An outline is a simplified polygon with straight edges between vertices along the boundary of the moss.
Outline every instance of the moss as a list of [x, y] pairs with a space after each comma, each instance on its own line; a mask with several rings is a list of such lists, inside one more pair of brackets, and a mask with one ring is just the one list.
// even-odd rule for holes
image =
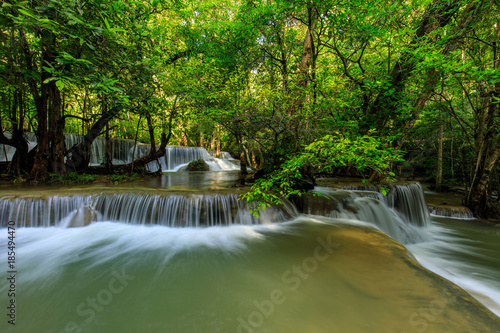
[[209, 171], [210, 169], [208, 164], [202, 159], [197, 159], [199, 160], [195, 160], [189, 163], [187, 167], [187, 171]]

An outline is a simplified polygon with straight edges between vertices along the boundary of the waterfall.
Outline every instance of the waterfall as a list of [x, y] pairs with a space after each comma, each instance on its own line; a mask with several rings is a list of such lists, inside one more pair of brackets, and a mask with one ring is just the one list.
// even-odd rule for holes
[[474, 217], [472, 212], [469, 208], [465, 207], [447, 207], [430, 205], [428, 206], [429, 212], [430, 214], [436, 216], [440, 216], [459, 219], [473, 219]]
[[388, 185], [389, 191], [385, 196], [380, 193], [380, 188], [375, 186], [345, 186], [344, 189], [354, 191], [363, 196], [370, 196], [382, 201], [390, 208], [392, 208], [400, 214], [407, 221], [412, 224], [419, 226], [425, 226], [429, 225], [429, 215], [426, 201], [421, 184], [415, 183], [405, 185]]
[[[112, 162], [116, 165], [130, 163], [129, 154], [130, 148], [134, 146], [134, 140], [114, 139], [110, 139]], [[90, 166], [98, 166], [105, 162], [106, 150], [106, 139], [103, 137], [97, 137], [93, 142], [91, 146], [91, 153]], [[11, 161], [16, 150], [17, 149], [9, 145], [2, 145], [0, 147], [0, 161]], [[65, 143], [66, 149], [69, 149], [75, 145], [83, 141], [84, 137], [85, 136], [72, 134], [65, 134]], [[37, 139], [35, 133], [25, 132], [24, 136], [29, 145], [29, 150], [33, 149], [37, 144]], [[9, 132], [5, 132], [6, 137], [11, 138], [12, 134]]]
[[150, 144], [138, 143], [135, 145], [132, 144], [129, 148], [128, 146], [128, 153], [126, 157], [126, 159], [130, 164], [133, 160], [141, 158], [149, 154], [151, 150], [151, 148]]
[[[130, 154], [131, 149], [134, 147], [135, 143], [133, 140], [119, 139], [110, 139], [110, 152], [112, 159], [112, 163], [115, 165], [120, 165], [127, 164], [132, 162], [132, 158]], [[103, 137], [97, 137], [93, 142], [91, 146], [91, 151], [90, 166], [98, 166], [105, 162], [106, 154], [106, 139]], [[83, 141], [84, 137], [80, 135], [66, 134], [65, 137], [66, 149], [69, 149], [75, 145]]]
[[[11, 161], [16, 151], [16, 148], [12, 146], [8, 145], [0, 144], [0, 162], [6, 162]], [[28, 143], [28, 151], [32, 149], [36, 146], [36, 137], [35, 133], [27, 132], [23, 134], [25, 139]], [[5, 137], [6, 137], [10, 139], [12, 138], [12, 133], [10, 132], [4, 132]]]
[[[316, 187], [317, 195], [307, 194], [295, 200], [298, 208], [288, 202], [282, 207], [269, 207], [257, 218], [249, 214], [249, 206], [234, 194], [183, 192], [171, 193], [175, 185], [160, 186], [169, 190], [138, 190], [114, 189], [72, 188], [64, 195], [44, 187], [41, 191], [18, 186], [8, 191], [4, 186], [0, 199], [0, 225], [6, 236], [0, 239], [0, 246], [5, 249], [9, 247], [8, 221], [15, 222], [16, 268], [19, 272], [17, 304], [22, 304], [18, 313], [35, 314], [40, 320], [23, 322], [24, 331], [63, 331], [69, 321], [91, 332], [138, 331], [154, 324], [158, 332], [168, 329], [178, 332], [262, 332], [266, 331], [287, 332], [324, 331], [325, 326], [343, 332], [355, 331], [362, 324], [368, 332], [382, 326], [387, 331], [400, 332], [414, 330], [413, 319], [429, 318], [433, 331], [455, 330], [500, 327], [497, 319], [455, 286], [460, 285], [500, 316], [500, 292], [498, 288], [498, 236], [493, 227], [479, 227], [463, 221], [429, 218], [420, 185], [393, 186], [387, 196], [382, 195], [377, 188], [336, 189]], [[199, 178], [233, 174], [223, 173], [168, 174], [199, 183]], [[408, 258], [409, 251], [418, 262], [455, 283], [449, 284]], [[0, 292], [6, 296], [12, 282], [6, 279], [0, 284]], [[265, 331], [249, 325], [265, 320]], [[91, 308], [97, 320], [87, 322]], [[400, 244], [373, 228], [377, 228], [404, 244]], [[108, 309], [98, 312], [92, 305], [104, 307]], [[289, 315], [305, 311], [304, 317]], [[137, 317], [137, 308], [147, 309]], [[410, 214], [418, 214], [415, 221]], [[162, 311], [148, 311], [152, 307]]]
[[[180, 167], [188, 164], [189, 162], [200, 159], [207, 161], [211, 160], [212, 158], [204, 148], [198, 147], [183, 147], [167, 146], [165, 156], [161, 157], [159, 160], [163, 171], [177, 171]], [[152, 162], [148, 167], [153, 168], [157, 168], [156, 162]]]
[[322, 207], [316, 208], [308, 202], [308, 213], [343, 219], [358, 220], [370, 223], [386, 233], [394, 239], [404, 244], [410, 244], [424, 241], [428, 238], [426, 231], [423, 227], [430, 225], [430, 217], [420, 184], [411, 184], [407, 185], [396, 185], [391, 187], [391, 191], [385, 196], [374, 187], [349, 187], [349, 191], [345, 190], [337, 190], [329, 188], [315, 187], [316, 191], [328, 197], [331, 202], [323, 201]]
[[289, 203], [280, 208], [269, 208], [262, 212], [258, 218], [250, 214], [249, 207], [245, 202], [238, 200], [238, 195], [234, 194], [180, 195], [161, 195], [126, 193], [124, 194], [103, 194], [39, 197], [35, 196], [19, 197], [6, 197], [0, 198], [0, 226], [5, 227], [8, 221], [17, 221], [19, 227], [48, 227], [54, 225], [65, 227], [70, 226], [82, 226], [98, 221], [111, 221], [132, 224], [155, 224], [173, 227], [193, 227], [240, 224], [246, 225], [282, 222], [297, 214], [293, 206]]
[[[231, 160], [235, 160], [229, 152], [225, 151], [220, 151], [219, 159]], [[217, 157], [216, 154], [217, 152], [214, 150], [209, 150], [207, 151], [212, 157], [216, 158]]]
[[[291, 216], [296, 216], [297, 208], [287, 201], [284, 208], [272, 207], [261, 213], [259, 219], [251, 215], [247, 204], [239, 200], [237, 194], [214, 194], [162, 195], [143, 193], [102, 193], [98, 194], [63, 196], [58, 195], [46, 196], [17, 196], [0, 198], [0, 226], [5, 226], [9, 220], [16, 220], [21, 227], [82, 226], [97, 221], [112, 221], [136, 224], [156, 224], [175, 227], [186, 226], [190, 227], [241, 224], [258, 224], [284, 221]], [[418, 192], [422, 189], [417, 183], [405, 186], [399, 185], [394, 187], [389, 195], [385, 196], [376, 191], [349, 191], [317, 187], [316, 191], [329, 198], [313, 197], [299, 208], [303, 213], [368, 222], [379, 228], [395, 239], [405, 244], [423, 241], [426, 236], [421, 227], [429, 225], [429, 216], [423, 196]]]
[[[230, 170], [239, 170], [239, 166], [231, 162], [232, 158], [226, 158], [227, 156], [232, 157], [229, 154], [221, 155], [221, 158], [216, 158], [204, 148], [198, 147], [184, 147], [168, 146], [166, 149], [166, 154], [159, 159], [162, 171], [182, 171], [188, 163], [195, 160], [202, 159], [209, 165], [211, 171]], [[154, 161], [148, 164], [148, 170], [153, 172], [158, 170], [158, 165], [156, 161]]]
[[15, 153], [16, 149], [15, 147], [8, 145], [0, 144], [0, 161], [2, 162], [11, 161]]
[[45, 198], [40, 198], [36, 196], [30, 196], [15, 198], [6, 197], [0, 198], [0, 227], [5, 227], [8, 221], [16, 221], [20, 227], [47, 227], [60, 221], [71, 213], [79, 208], [84, 206], [87, 198], [80, 196], [56, 196], [58, 195]]
[[[199, 159], [204, 159], [212, 171], [229, 170], [239, 170], [239, 166], [234, 163], [235, 159], [227, 152], [221, 152], [220, 158], [215, 158], [215, 153], [200, 147], [187, 147], [167, 146], [165, 156], [159, 158], [159, 162], [155, 161], [151, 162], [147, 165], [147, 170], [153, 172], [158, 171], [158, 162], [160, 163], [161, 171], [175, 171], [182, 170], [190, 162]], [[115, 165], [122, 165], [131, 163], [135, 159], [143, 157], [149, 154], [151, 149], [151, 145], [124, 139], [110, 139], [112, 162]], [[91, 146], [91, 156], [89, 166], [98, 166], [105, 163], [106, 151], [106, 139], [103, 137], [97, 137], [93, 142]], [[16, 150], [13, 146], [1, 144], [0, 147], [0, 161], [11, 161]], [[84, 136], [72, 134], [65, 134], [65, 144], [67, 150], [76, 145], [83, 141]], [[33, 149], [37, 143], [36, 134], [27, 132], [24, 135], [29, 144], [29, 150]], [[9, 132], [5, 132], [6, 137], [10, 138], [13, 135]]]

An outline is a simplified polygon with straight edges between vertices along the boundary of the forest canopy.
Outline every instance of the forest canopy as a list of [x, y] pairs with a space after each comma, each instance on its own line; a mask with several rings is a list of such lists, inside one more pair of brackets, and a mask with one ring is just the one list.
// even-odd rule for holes
[[[294, 183], [309, 172], [363, 175], [367, 177], [407, 177], [418, 174], [435, 183], [438, 191], [445, 183], [467, 188], [465, 202], [480, 217], [491, 217], [498, 213], [500, 136], [500, 24], [498, 0], [351, 1], [333, 0], [192, 1], [173, 0], [167, 1], [37, 0], [25, 1], [3, 0], [0, 10], [0, 144], [16, 147], [16, 153], [5, 169], [6, 173], [41, 181], [50, 175], [63, 176], [70, 171], [81, 171], [88, 167], [91, 143], [98, 137], [130, 139], [151, 144], [151, 153], [136, 164], [142, 166], [160, 156], [166, 145], [199, 146], [233, 152], [243, 164], [268, 175], [266, 182], [257, 182], [275, 193], [277, 188], [295, 191]], [[65, 147], [64, 134], [82, 134], [86, 139], [73, 147]], [[25, 133], [35, 133], [38, 145], [29, 148]], [[115, 169], [108, 157], [104, 163], [109, 170]]]

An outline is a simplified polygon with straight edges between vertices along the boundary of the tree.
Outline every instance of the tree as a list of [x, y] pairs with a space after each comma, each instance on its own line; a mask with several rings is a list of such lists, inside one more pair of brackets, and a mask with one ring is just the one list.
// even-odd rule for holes
[[264, 210], [272, 204], [281, 204], [283, 198], [289, 198], [295, 196], [300, 196], [308, 190], [300, 187], [299, 182], [303, 177], [302, 170], [307, 167], [312, 168], [319, 173], [333, 173], [337, 168], [346, 166], [354, 168], [366, 175], [370, 175], [375, 171], [383, 175], [388, 179], [392, 178], [395, 174], [389, 171], [391, 163], [401, 161], [400, 153], [384, 144], [382, 139], [378, 139], [371, 135], [351, 138], [340, 133], [332, 135], [328, 135], [304, 147], [304, 152], [288, 160], [266, 178], [257, 180], [249, 192], [245, 193], [242, 197], [249, 203], [254, 203], [253, 213], [257, 213], [260, 209]]

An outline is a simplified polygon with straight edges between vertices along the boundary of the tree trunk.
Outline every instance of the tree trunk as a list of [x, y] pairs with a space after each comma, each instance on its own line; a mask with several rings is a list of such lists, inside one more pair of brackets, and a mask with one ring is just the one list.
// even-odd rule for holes
[[[120, 167], [117, 169], [124, 170], [132, 170], [133, 166], [138, 166], [143, 167], [149, 163], [158, 159], [166, 154], [166, 147], [172, 135], [173, 119], [176, 113], [174, 108], [171, 113], [169, 119], [168, 135], [166, 135], [163, 132], [161, 138], [161, 143], [157, 152], [155, 146], [153, 123], [152, 125], [151, 117], [148, 115], [146, 116], [149, 130], [151, 145], [151, 150], [150, 154], [132, 162], [132, 163]], [[161, 168], [160, 170], [157, 172], [161, 172]]]
[[[30, 169], [28, 158], [28, 144], [24, 138], [22, 131], [17, 131], [12, 133], [12, 138], [10, 139], [6, 137], [0, 127], [0, 144], [9, 145], [15, 147], [16, 151], [8, 167], [8, 171], [16, 175], [20, 175], [25, 172], [28, 172]], [[0, 125], [1, 127], [1, 120]]]
[[[393, 91], [391, 94], [386, 94], [386, 90], [382, 91], [373, 103], [368, 108], [365, 113], [365, 118], [363, 121], [361, 131], [366, 132], [373, 128], [380, 128], [384, 127], [392, 115], [393, 111], [399, 109], [400, 97], [405, 88], [407, 80], [411, 75], [418, 61], [414, 56], [412, 51], [415, 49], [421, 39], [439, 27], [443, 27], [451, 21], [453, 14], [461, 7], [461, 1], [457, 0], [448, 1], [444, 0], [434, 0], [427, 8], [420, 22], [420, 24], [415, 34], [415, 37], [410, 44], [409, 48], [394, 65], [388, 80], [388, 84]], [[425, 96], [434, 90], [435, 83], [429, 88], [425, 86], [424, 91]], [[425, 97], [425, 101], [416, 102], [423, 106], [429, 97]], [[433, 73], [428, 79], [434, 82], [435, 78]]]
[[49, 130], [48, 132], [49, 140], [50, 169], [55, 175], [62, 176], [66, 175], [66, 169], [64, 161], [65, 153], [66, 149], [65, 144], [64, 131], [65, 123], [65, 119], [62, 115], [62, 103], [60, 91], [56, 85], [54, 80], [48, 84], [48, 96], [49, 102], [48, 106], [49, 120]]
[[217, 127], [217, 131], [216, 146], [216, 158], [220, 158], [221, 146], [221, 127], [218, 123]]
[[[148, 154], [148, 155], [133, 161], [133, 162], [126, 165], [120, 166], [116, 168], [119, 170], [125, 170], [130, 171], [134, 167], [145, 167], [149, 163], [158, 159], [166, 154], [166, 147], [171, 137], [171, 131], [168, 136], [162, 133], [161, 139], [161, 143], [159, 149], [153, 153]], [[157, 171], [161, 173], [161, 170]]]
[[112, 120], [122, 109], [118, 107], [113, 107], [113, 108], [101, 116], [101, 118], [95, 123], [84, 137], [82, 142], [70, 148], [67, 153], [67, 167], [72, 170], [77, 171], [81, 171], [87, 168], [89, 164], [91, 155], [91, 146], [93, 142], [101, 133], [104, 128], [108, 122]]
[[476, 179], [473, 183], [468, 196], [467, 205], [476, 216], [482, 218], [498, 218], [498, 208], [494, 206], [494, 201], [489, 192], [490, 177], [493, 169], [499, 158], [500, 152], [500, 148], [498, 147], [484, 160], [484, 164], [475, 174]]
[[217, 127], [215, 127], [212, 133], [210, 146], [210, 150], [215, 151], [216, 147]]
[[287, 110], [288, 119], [286, 124], [286, 128], [280, 141], [279, 151], [283, 151], [282, 155], [287, 155], [292, 154], [300, 149], [300, 137], [303, 132], [304, 118], [305, 120], [303, 109], [307, 96], [306, 88], [311, 80], [310, 69], [315, 51], [315, 47], [313, 35], [317, 18], [317, 9], [308, 4], [307, 9], [308, 18], [307, 19], [307, 28], [304, 40], [300, 64], [299, 64], [297, 80], [295, 86], [290, 86], [291, 100]]
[[[311, 78], [309, 71], [315, 50], [314, 40], [313, 36], [317, 15], [315, 8], [308, 7], [308, 21], [306, 34], [304, 40], [302, 54], [298, 74], [297, 82], [292, 101], [287, 113], [291, 117], [299, 114], [304, 103], [306, 96], [305, 90]], [[299, 131], [300, 122], [300, 118], [290, 123], [295, 131]]]
[[182, 141], [181, 143], [184, 147], [188, 147], [188, 141], [187, 136], [185, 131], [184, 126], [181, 121], [178, 127], [181, 132], [181, 137]]
[[[480, 18], [477, 12], [482, 3], [479, 2], [470, 2], [462, 13], [458, 25], [453, 30], [452, 34], [458, 35], [455, 37], [450, 39], [440, 54], [447, 56], [457, 49], [458, 46], [461, 45], [461, 38], [463, 33], [469, 25]], [[420, 113], [428, 101], [431, 97], [434, 90], [440, 80], [441, 72], [433, 68], [427, 72], [427, 76], [420, 95], [416, 101], [412, 110], [412, 117], [404, 125], [403, 129], [406, 131], [410, 130], [414, 125]], [[444, 21], [441, 24], [449, 23]]]
[[494, 167], [498, 162], [500, 155], [500, 146], [499, 137], [500, 125], [498, 121], [500, 117], [500, 107], [494, 98], [500, 98], [500, 83], [496, 83], [494, 91], [491, 94], [490, 103], [486, 112], [482, 112], [476, 118], [477, 124], [475, 130], [475, 141], [476, 145], [475, 160], [475, 167], [472, 178], [471, 187], [467, 199], [467, 205], [475, 215], [482, 218], [497, 217], [499, 213], [498, 207], [495, 207], [493, 199], [489, 193], [489, 187], [491, 175]]
[[443, 125], [442, 112], [443, 111], [439, 110], [439, 124], [440, 124], [438, 140], [438, 149], [437, 164], [437, 168], [436, 181], [435, 188], [437, 192], [441, 192], [442, 188], [442, 184], [443, 162]]
[[105, 167], [108, 172], [109, 172], [113, 169], [112, 158], [113, 160], [111, 145], [111, 141], [109, 133], [110, 129], [109, 127], [109, 123], [105, 125], [106, 129], [106, 147], [105, 160], [106, 158]]
[[252, 167], [253, 169], [257, 169], [258, 164], [257, 163], [256, 155], [255, 150], [252, 150], [251, 153], [251, 157]]
[[8, 172], [18, 175], [30, 171], [30, 166], [28, 156], [28, 144], [23, 135], [23, 126], [22, 126], [24, 118], [22, 93], [16, 89], [13, 93], [12, 103], [9, 103], [11, 123], [13, 128], [12, 135], [10, 139], [5, 136], [3, 132], [2, 119], [0, 113], [0, 144], [9, 145], [15, 147], [16, 151], [8, 167]]
[[246, 177], [248, 173], [247, 168], [247, 160], [246, 158], [244, 145], [241, 143], [241, 139], [237, 139], [238, 142], [239, 152], [240, 167], [239, 178], [240, 185], [244, 185], [246, 180]]
[[[467, 197], [467, 205], [476, 216], [483, 218], [497, 218], [500, 214], [500, 207], [496, 206], [494, 201], [489, 192], [491, 174], [500, 157], [500, 105], [497, 103], [500, 98], [500, 82], [497, 81], [489, 94], [489, 105], [485, 108], [481, 108], [477, 111], [474, 131], [475, 147], [475, 168], [472, 178], [471, 187]], [[500, 54], [497, 53], [496, 43], [500, 35], [500, 22], [497, 22], [497, 29], [495, 38], [492, 44], [493, 62], [493, 69], [500, 69]]]
[[[51, 76], [43, 69], [41, 79], [40, 90], [38, 90], [38, 82], [32, 78], [28, 80], [35, 103], [37, 114], [38, 125], [36, 133], [37, 139], [37, 143], [33, 168], [31, 170], [30, 175], [35, 181], [43, 179], [47, 176], [49, 168], [49, 160], [50, 156], [49, 151], [48, 122], [47, 112], [48, 96], [48, 86], [43, 82]], [[49, 62], [49, 64], [52, 57], [48, 55], [46, 49], [49, 47], [46, 45], [42, 45], [42, 63]]]

